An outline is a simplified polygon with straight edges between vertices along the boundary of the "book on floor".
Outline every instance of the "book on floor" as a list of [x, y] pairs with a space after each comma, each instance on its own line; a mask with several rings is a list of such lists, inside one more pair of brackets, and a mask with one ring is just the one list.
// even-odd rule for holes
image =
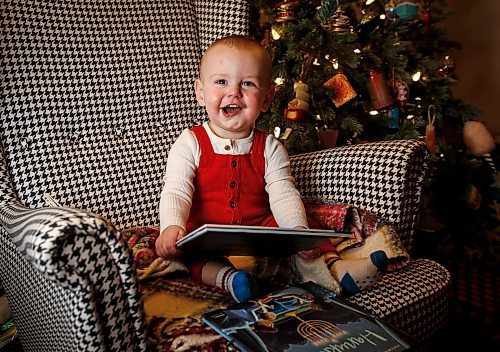
[[352, 236], [350, 233], [341, 233], [333, 230], [313, 229], [293, 229], [257, 226], [225, 225], [205, 224], [187, 235], [176, 243], [177, 247], [187, 253], [193, 254], [200, 253], [209, 253], [212, 255], [229, 255], [278, 256], [282, 256], [294, 254], [302, 250], [306, 250], [316, 248], [321, 246], [333, 239], [343, 240]]
[[340, 298], [333, 292], [311, 282], [283, 289], [256, 299], [236, 304], [204, 314], [202, 318], [205, 323], [241, 350], [250, 352], [257, 351], [281, 352], [286, 351], [317, 351], [330, 352], [353, 351], [363, 352], [374, 351], [396, 352], [413, 350], [417, 341], [403, 332], [389, 325]]

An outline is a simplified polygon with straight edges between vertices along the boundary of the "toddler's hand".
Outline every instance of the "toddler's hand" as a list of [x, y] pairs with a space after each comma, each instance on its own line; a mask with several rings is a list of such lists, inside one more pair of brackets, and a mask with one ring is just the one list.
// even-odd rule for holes
[[173, 225], [168, 227], [161, 233], [156, 242], [156, 251], [159, 256], [165, 258], [171, 258], [180, 255], [182, 252], [176, 248], [176, 242], [185, 236], [186, 234], [183, 228], [177, 225]]
[[[308, 261], [313, 260], [317, 258], [321, 255], [319, 248], [315, 248], [315, 249], [299, 251], [297, 254], [303, 259]], [[294, 228], [299, 229], [308, 229], [305, 227], [301, 226], [297, 226]]]
[[319, 248], [315, 248], [315, 249], [299, 251], [297, 254], [303, 259], [307, 261], [313, 260], [317, 258], [321, 255]]

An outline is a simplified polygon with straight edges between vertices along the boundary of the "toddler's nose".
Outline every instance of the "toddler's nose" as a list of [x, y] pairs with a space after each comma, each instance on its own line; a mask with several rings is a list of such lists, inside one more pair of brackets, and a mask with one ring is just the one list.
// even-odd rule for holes
[[240, 85], [235, 85], [237, 84], [230, 86], [228, 92], [228, 96], [233, 97], [240, 97], [242, 96], [241, 92], [241, 88]]

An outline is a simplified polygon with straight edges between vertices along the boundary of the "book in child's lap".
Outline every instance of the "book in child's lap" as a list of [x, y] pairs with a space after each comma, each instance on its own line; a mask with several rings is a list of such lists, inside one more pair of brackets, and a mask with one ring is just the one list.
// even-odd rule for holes
[[336, 231], [320, 229], [293, 229], [257, 226], [229, 225], [225, 225], [205, 224], [187, 235], [176, 243], [177, 247], [185, 252], [190, 254], [205, 253], [210, 253], [210, 255], [232, 255], [236, 256], [240, 255], [267, 256], [284, 256], [294, 254], [302, 250], [306, 250], [320, 247], [332, 240], [336, 240], [340, 241], [345, 239], [351, 237], [351, 233], [341, 233]]
[[202, 320], [242, 351], [268, 351], [272, 352], [295, 351], [321, 351], [328, 352], [357, 351], [361, 352], [376, 351], [396, 352], [409, 350], [416, 345], [416, 341], [406, 334], [387, 325], [377, 318], [358, 309], [335, 296], [333, 292], [311, 282], [284, 289], [256, 299], [236, 304], [228, 307], [204, 314]]

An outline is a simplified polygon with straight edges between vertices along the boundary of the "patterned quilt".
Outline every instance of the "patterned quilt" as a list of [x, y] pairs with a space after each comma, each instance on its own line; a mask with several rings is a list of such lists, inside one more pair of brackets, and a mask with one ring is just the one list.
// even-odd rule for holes
[[[201, 313], [224, 307], [233, 302], [230, 295], [215, 287], [197, 284], [192, 281], [184, 264], [178, 260], [164, 260], [156, 255], [154, 244], [159, 234], [158, 227], [137, 227], [123, 231], [122, 235], [132, 250], [143, 297], [149, 341], [151, 345], [157, 346], [157, 351], [234, 351], [234, 347], [228, 345], [222, 337], [201, 322]], [[375, 250], [384, 249], [389, 257], [389, 272], [408, 264], [409, 257], [391, 224], [370, 212], [345, 204], [318, 204], [314, 202], [305, 202], [308, 215], [319, 227], [353, 233], [350, 238], [335, 244], [341, 258], [356, 258], [365, 257]], [[302, 263], [297, 255], [285, 258], [230, 257], [235, 266], [248, 270], [258, 277], [260, 287], [264, 293], [301, 281], [313, 280], [339, 293], [338, 283], [333, 280], [321, 258], [311, 263]]]

